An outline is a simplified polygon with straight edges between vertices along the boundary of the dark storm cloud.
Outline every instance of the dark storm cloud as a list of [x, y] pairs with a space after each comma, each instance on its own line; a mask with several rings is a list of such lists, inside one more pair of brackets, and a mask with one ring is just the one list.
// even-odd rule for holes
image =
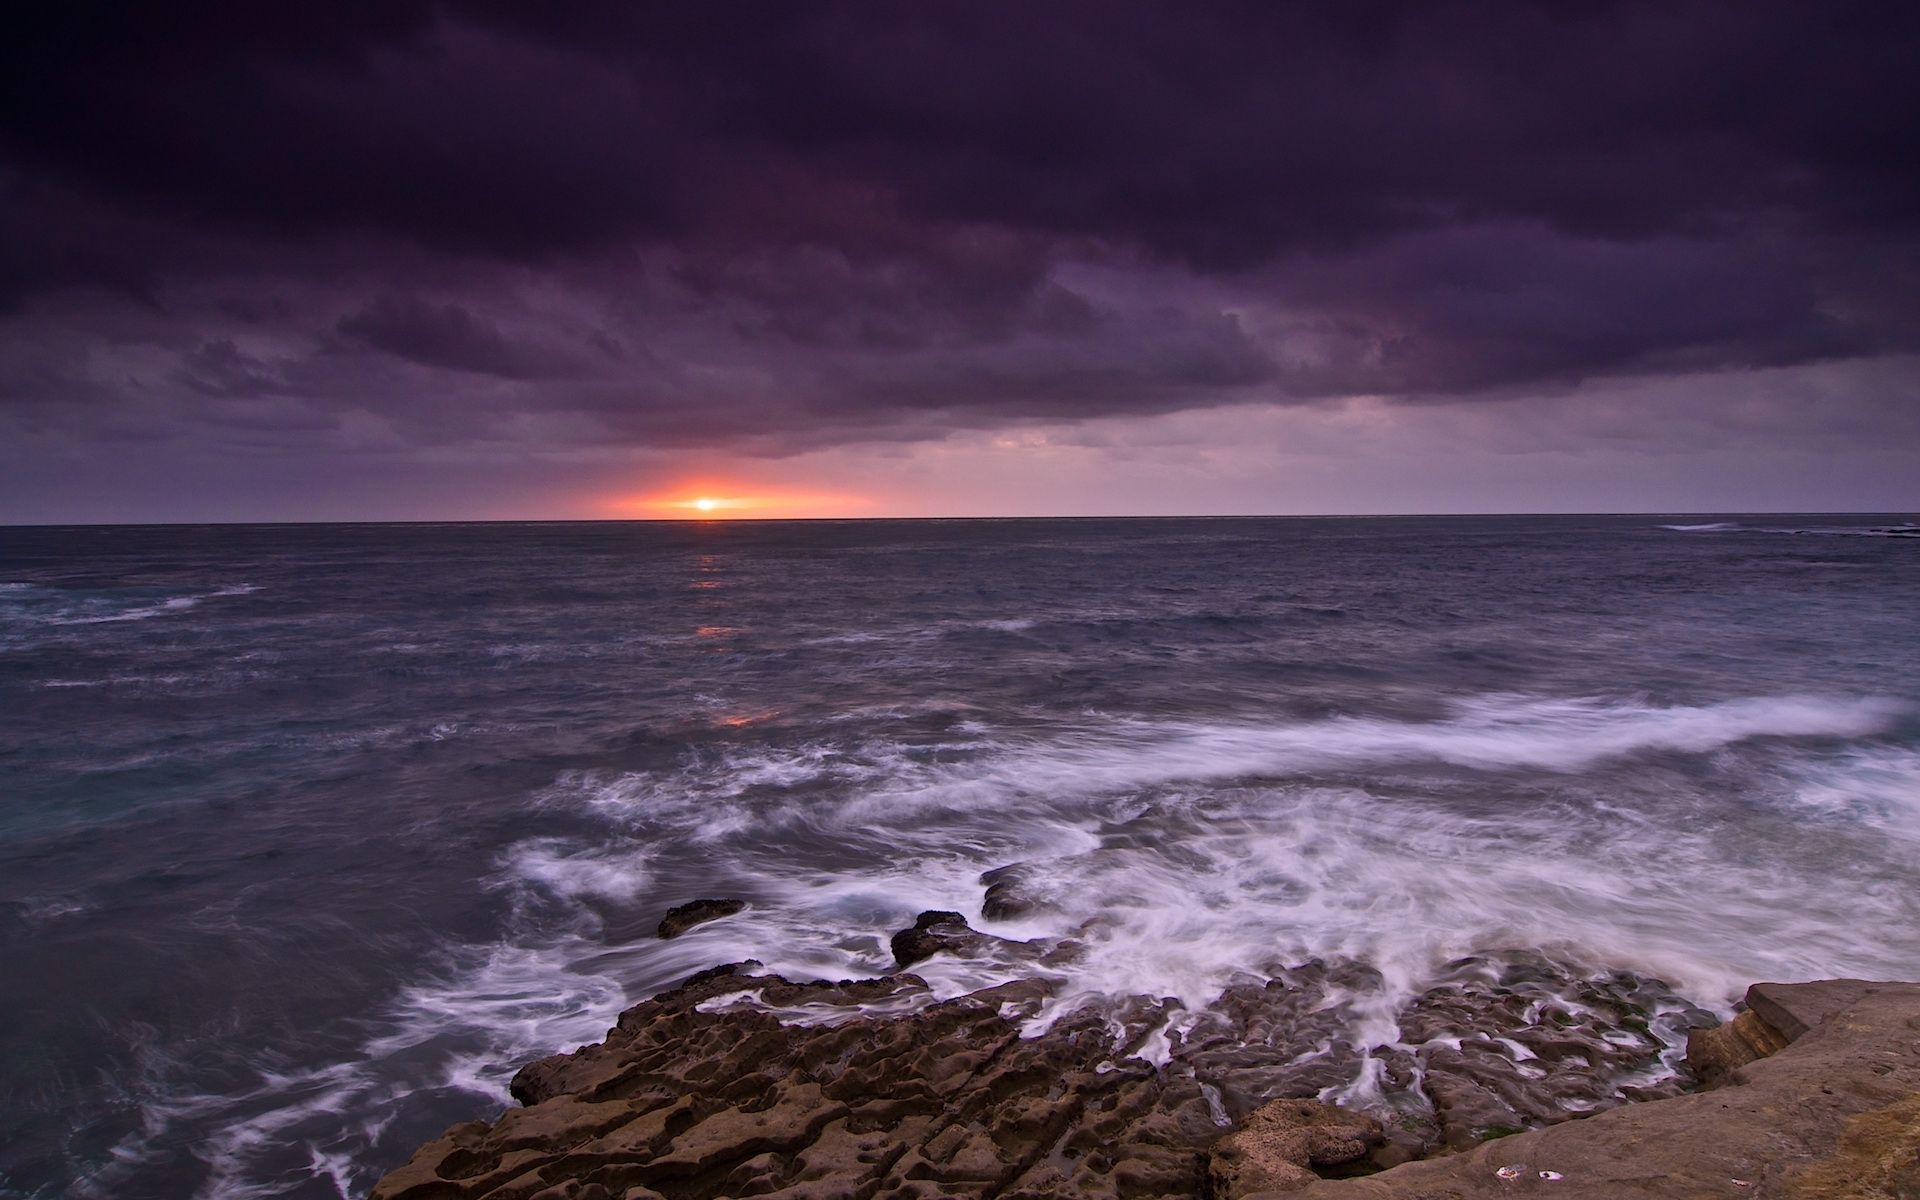
[[[1832, 310], [1823, 269], [1806, 247], [1776, 238], [1695, 240], [1662, 236], [1628, 241], [1562, 237], [1537, 226], [1437, 231], [1397, 237], [1274, 280], [1271, 290], [1314, 318], [1300, 339], [1313, 349], [1287, 367], [1286, 383], [1297, 394], [1459, 395], [1518, 385], [1549, 385], [1608, 375], [1681, 373], [1729, 368], [1778, 366], [1870, 353], [1884, 341], [1869, 323]], [[1906, 340], [1900, 333], [1883, 342], [1897, 346]]]
[[1243, 400], [1296, 402], [1361, 393], [1407, 398], [1509, 397], [1607, 376], [1656, 376], [1900, 354], [1919, 345], [1920, 9], [1901, 4], [592, 4], [448, 3], [43, 5], [15, 23], [0, 49], [0, 403], [28, 428], [69, 434], [283, 428], [301, 446], [329, 428], [342, 444], [728, 444], [767, 454], [862, 438], [911, 439], [997, 422], [1150, 413]]
[[580, 366], [564, 353], [511, 341], [496, 325], [455, 302], [434, 303], [415, 298], [387, 297], [341, 318], [335, 328], [342, 337], [420, 364], [512, 379], [564, 378], [578, 373]]

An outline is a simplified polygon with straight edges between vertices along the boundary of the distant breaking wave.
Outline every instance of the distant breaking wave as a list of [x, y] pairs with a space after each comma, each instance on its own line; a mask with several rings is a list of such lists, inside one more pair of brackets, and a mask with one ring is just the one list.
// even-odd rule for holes
[[1729, 532], [1867, 537], [1920, 538], [1920, 525], [1910, 522], [1891, 525], [1851, 526], [1796, 526], [1784, 527], [1750, 526], [1735, 522], [1716, 522], [1697, 524], [1662, 524], [1657, 528], [1682, 533], [1724, 533]]
[[153, 589], [71, 589], [19, 582], [0, 583], [0, 622], [12, 621], [30, 625], [73, 626], [136, 621], [186, 612], [208, 599], [249, 594], [260, 589], [254, 584], [236, 584], [207, 591], [168, 595], [156, 593]]

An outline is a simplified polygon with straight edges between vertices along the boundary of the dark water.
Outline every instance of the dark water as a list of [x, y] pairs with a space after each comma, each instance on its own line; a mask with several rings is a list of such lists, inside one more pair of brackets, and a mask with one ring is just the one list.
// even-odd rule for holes
[[[982, 869], [1039, 861], [1068, 898], [1060, 911], [994, 929], [1026, 938], [1095, 922], [1087, 956], [1061, 968], [1061, 1007], [1136, 992], [1179, 997], [1197, 1012], [1229, 977], [1315, 956], [1361, 958], [1381, 971], [1378, 992], [1352, 997], [1352, 1039], [1391, 1043], [1396, 1005], [1453, 955], [1530, 946], [1585, 966], [1657, 975], [1712, 1007], [1756, 977], [1920, 976], [1920, 538], [1866, 532], [1911, 518], [1620, 518], [891, 522], [0, 529], [0, 1064], [0, 1193], [23, 1196], [353, 1196], [449, 1122], [495, 1113], [518, 1062], [598, 1037], [622, 1005], [703, 966], [751, 955], [790, 975], [843, 977], [886, 970], [885, 936], [926, 907], [979, 912]], [[650, 935], [665, 908], [700, 895], [744, 895], [750, 911], [668, 943]], [[1030, 966], [935, 960], [929, 977], [954, 993]]]

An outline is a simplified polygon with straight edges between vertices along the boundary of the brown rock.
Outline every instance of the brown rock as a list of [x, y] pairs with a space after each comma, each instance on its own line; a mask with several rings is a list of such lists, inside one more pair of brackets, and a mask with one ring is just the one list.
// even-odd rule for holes
[[892, 936], [890, 944], [898, 969], [904, 969], [935, 955], [944, 953], [968, 957], [978, 957], [998, 952], [1012, 957], [1030, 960], [1038, 954], [1032, 944], [975, 931], [957, 911], [923, 911], [911, 927], [899, 931]]
[[676, 938], [695, 926], [736, 914], [746, 908], [746, 901], [736, 898], [708, 898], [695, 900], [675, 907], [665, 914], [658, 927], [657, 936], [663, 939]]
[[[1023, 1200], [1190, 1200], [1206, 1191], [1233, 1198], [1291, 1186], [1305, 1200], [1401, 1200], [1536, 1195], [1575, 1198], [1910, 1197], [1920, 1155], [1920, 984], [1757, 985], [1749, 994], [1750, 1026], [1807, 1030], [1775, 1054], [1739, 1065], [1715, 1091], [1614, 1108], [1579, 1121], [1543, 1108], [1561, 1095], [1594, 1106], [1616, 1102], [1658, 1065], [1658, 1045], [1628, 1035], [1674, 1014], [1672, 994], [1628, 977], [1584, 979], [1508, 956], [1499, 963], [1463, 960], [1457, 978], [1420, 997], [1402, 1017], [1403, 1044], [1371, 1053], [1404, 1110], [1395, 1114], [1387, 1147], [1372, 1119], [1299, 1098], [1354, 1077], [1362, 1052], [1340, 1042], [1333, 999], [1370, 983], [1364, 967], [1305, 963], [1266, 982], [1237, 984], [1177, 1036], [1166, 1033], [1175, 1002], [1145, 997], [1064, 1017], [1036, 1037], [1020, 1034], [1048, 993], [1033, 979], [938, 1003], [917, 976], [799, 984], [740, 965], [716, 969], [626, 1011], [602, 1043], [526, 1066], [513, 1084], [527, 1108], [451, 1129], [376, 1186], [373, 1200], [647, 1200], [1005, 1197]], [[1458, 1133], [1508, 1116], [1538, 1128], [1357, 1179], [1319, 1180], [1314, 1169], [1367, 1156], [1376, 1167], [1442, 1145], [1467, 1145]], [[1171, 1053], [1159, 1068], [1130, 1055], [1151, 1043]], [[1431, 1119], [1416, 1112], [1422, 1077], [1439, 1110]], [[805, 1011], [809, 1024], [782, 1025], [779, 1012]]]
[[1746, 997], [1748, 1007], [1790, 1043], [1856, 1003], [1877, 985], [1848, 978], [1793, 984], [1758, 983], [1749, 988]]
[[1759, 984], [1748, 992], [1748, 1010], [1805, 1032], [1775, 1053], [1737, 1068], [1724, 1087], [1656, 1102], [1624, 1105], [1594, 1116], [1488, 1142], [1469, 1152], [1405, 1164], [1366, 1178], [1317, 1181], [1296, 1193], [1297, 1200], [1467, 1200], [1478, 1197], [1550, 1196], [1562, 1200], [1702, 1200], [1746, 1197], [1765, 1200], [1907, 1200], [1920, 1182], [1920, 984], [1829, 981], [1816, 984]]
[[965, 947], [975, 936], [961, 913], [931, 909], [918, 915], [913, 925], [892, 935], [890, 946], [898, 967], [904, 969], [944, 951]]
[[1792, 1181], [1795, 1200], [1858, 1200], [1863, 1197], [1909, 1200], [1920, 1196], [1920, 1094], [1911, 1096], [1852, 1118], [1841, 1133], [1836, 1153], [1824, 1160], [1810, 1165]]
[[1004, 920], [1018, 917], [1049, 906], [1036, 885], [1034, 877], [1035, 869], [1028, 863], [1015, 863], [984, 872], [978, 879], [985, 887], [982, 905], [982, 916], [988, 920]]
[[1785, 1047], [1789, 1040], [1749, 1008], [1738, 1014], [1733, 1020], [1715, 1027], [1690, 1031], [1687, 1043], [1686, 1061], [1705, 1086], [1717, 1086], [1727, 1081], [1737, 1068], [1772, 1054]]
[[[627, 1011], [603, 1043], [532, 1064], [515, 1079], [515, 1092], [533, 1103], [494, 1123], [457, 1126], [377, 1185], [376, 1200], [447, 1200], [645, 1195], [636, 1188], [683, 1200], [719, 1197], [972, 1196], [1080, 1197], [1192, 1196], [1202, 1183], [1196, 1151], [1218, 1133], [1197, 1086], [1187, 1077], [1165, 1077], [1119, 1050], [1167, 1015], [1165, 1008], [1144, 1008], [1116, 1034], [1104, 1017], [1090, 1013], [1062, 1021], [1042, 1037], [1020, 1039], [1018, 1019], [1032, 1013], [1043, 992], [1031, 984], [1013, 984], [934, 1004], [923, 981], [911, 975], [840, 983], [803, 984], [737, 972], [707, 974]], [[844, 1020], [786, 1027], [742, 993], [770, 1007], [843, 1008]]]
[[[1439, 983], [1400, 1013], [1400, 1046], [1372, 1052], [1384, 1068], [1386, 1087], [1400, 1098], [1386, 1133], [1406, 1157], [1431, 1154], [1612, 1107], [1629, 1099], [1681, 1095], [1688, 1081], [1662, 1070], [1661, 1056], [1687, 1023], [1712, 1019], [1657, 983], [1624, 976], [1581, 978], [1536, 955], [1513, 954], [1459, 960]], [[1364, 994], [1380, 986], [1377, 977], [1359, 965], [1307, 963], [1280, 972], [1269, 982], [1235, 984], [1215, 1001], [1184, 1038], [1176, 1057], [1218, 1090], [1227, 1116], [1238, 1120], [1274, 1097], [1314, 1095], [1349, 1083], [1361, 1068], [1363, 1053], [1345, 1040], [1351, 1013], [1342, 1007], [1341, 995]]]
[[1208, 1176], [1210, 1195], [1216, 1200], [1240, 1200], [1255, 1193], [1292, 1190], [1316, 1181], [1311, 1166], [1347, 1163], [1362, 1158], [1370, 1147], [1382, 1141], [1380, 1125], [1371, 1117], [1311, 1100], [1276, 1100], [1256, 1110], [1241, 1129], [1218, 1140], [1210, 1153]]

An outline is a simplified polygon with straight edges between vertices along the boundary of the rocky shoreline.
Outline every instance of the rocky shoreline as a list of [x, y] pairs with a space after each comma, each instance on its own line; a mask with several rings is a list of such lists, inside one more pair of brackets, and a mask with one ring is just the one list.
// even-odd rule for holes
[[[1045, 974], [945, 1000], [909, 968], [935, 955], [1028, 954], [1037, 963], [1074, 951], [1071, 941], [1033, 946], [972, 929], [960, 913], [929, 911], [893, 938], [896, 973], [864, 980], [794, 982], [740, 963], [718, 967], [625, 1011], [604, 1041], [523, 1067], [510, 1089], [523, 1108], [451, 1129], [374, 1188], [375, 1200], [925, 1197], [1234, 1198], [1276, 1192], [1307, 1197], [1459, 1197], [1543, 1190], [1564, 1196], [1920, 1196], [1920, 984], [1755, 984], [1741, 1013], [1724, 1025], [1659, 982], [1624, 974], [1583, 975], [1536, 952], [1462, 958], [1393, 1015], [1398, 1035], [1380, 1047], [1350, 1037], [1353, 997], [1380, 994], [1381, 979], [1363, 964], [1310, 962], [1234, 982], [1200, 1014], [1149, 996], [1058, 1013]], [[663, 938], [739, 911], [736, 900], [699, 900], [668, 913]], [[1331, 1094], [1363, 1096], [1365, 1110], [1322, 1103]], [[995, 902], [1016, 901], [1003, 875]]]
[[[1570, 1054], [1519, 1073], [1467, 1052], [1478, 1040], [1567, 1047], [1581, 1041], [1547, 1009], [1531, 1027], [1498, 1022], [1532, 1009], [1527, 981], [1437, 989], [1423, 1016], [1458, 1031], [1477, 1019], [1482, 1034], [1457, 1033], [1459, 1057], [1429, 1056], [1421, 1083], [1435, 1100], [1430, 1121], [1349, 1111], [1310, 1099], [1322, 1076], [1267, 1052], [1278, 1021], [1311, 1023], [1314, 996], [1331, 978], [1318, 967], [1222, 1001], [1244, 1043], [1198, 1038], [1157, 1067], [1129, 1054], [1154, 1015], [1146, 1005], [1115, 1022], [1090, 1011], [1023, 1039], [1017, 1019], [1035, 1003], [1035, 987], [1018, 983], [940, 1002], [911, 974], [840, 983], [796, 983], [728, 965], [627, 1010], [604, 1042], [528, 1065], [512, 1081], [520, 1110], [451, 1129], [374, 1188], [374, 1200], [773, 1197], [1244, 1197], [1279, 1193], [1311, 1200], [1468, 1197], [1540, 1192], [1571, 1197], [1909, 1197], [1920, 1195], [1920, 985], [1845, 980], [1753, 986], [1738, 1020], [1691, 1034], [1687, 1073], [1642, 1092], [1618, 1084], [1615, 1107], [1589, 1117], [1550, 1106], [1556, 1096], [1589, 1095], [1616, 1071]], [[1493, 1113], [1533, 1129], [1482, 1124]]]
[[[973, 928], [960, 912], [928, 911], [892, 936], [893, 973], [859, 980], [793, 982], [750, 961], [717, 966], [625, 1011], [604, 1041], [524, 1066], [509, 1088], [522, 1107], [494, 1121], [457, 1125], [375, 1186], [373, 1200], [664, 1200], [988, 1197], [1236, 1200], [1263, 1195], [1436, 1199], [1543, 1191], [1562, 1196], [1920, 1197], [1920, 985], [1853, 981], [1753, 985], [1735, 1018], [1725, 1023], [1660, 982], [1625, 973], [1585, 974], [1536, 951], [1491, 952], [1450, 962], [1426, 988], [1393, 1007], [1390, 1038], [1355, 1037], [1357, 1014], [1388, 993], [1377, 971], [1354, 961], [1269, 965], [1230, 984], [1200, 1012], [1147, 994], [1094, 1005], [1061, 1004], [1048, 969], [1081, 953], [1084, 935], [1026, 943]], [[944, 999], [913, 968], [941, 955], [1027, 964], [1030, 976]], [[985, 916], [1001, 920], [1049, 903], [1043, 887], [1016, 864], [983, 875]], [[741, 899], [709, 897], [665, 913], [658, 936], [669, 939], [743, 910]]]

